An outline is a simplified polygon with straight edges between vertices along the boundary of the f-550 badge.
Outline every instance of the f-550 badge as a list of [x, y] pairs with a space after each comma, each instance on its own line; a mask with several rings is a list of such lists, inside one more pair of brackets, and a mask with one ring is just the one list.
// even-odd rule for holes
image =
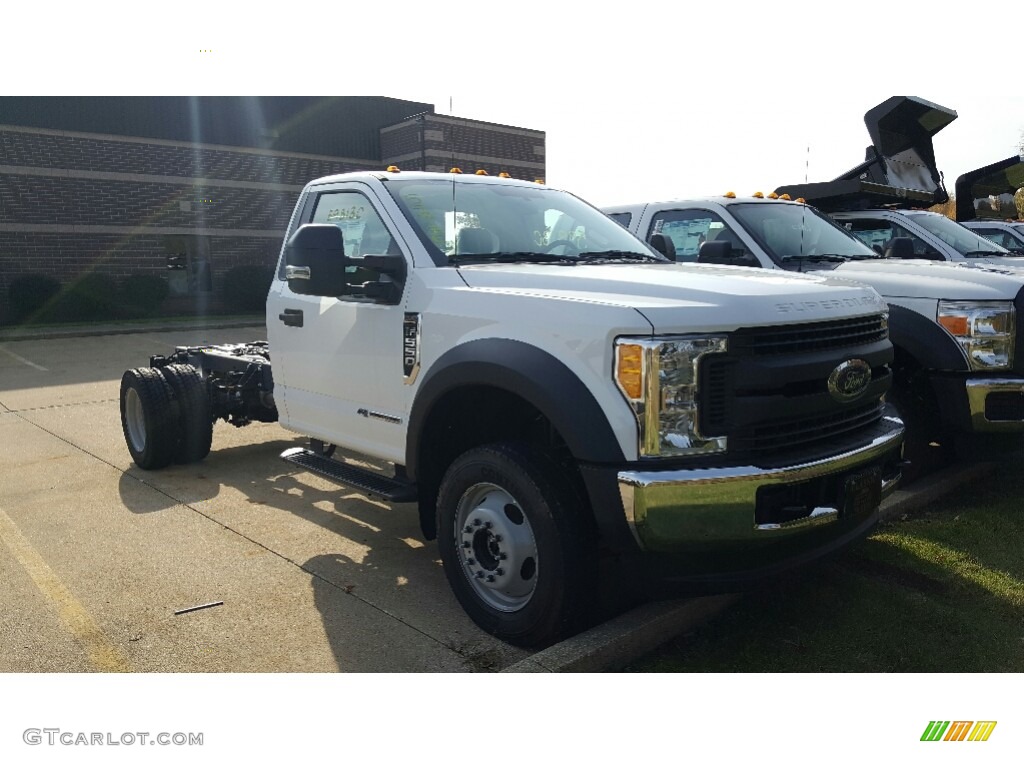
[[420, 315], [416, 313], [405, 313], [403, 324], [403, 372], [405, 384], [413, 384], [418, 374], [420, 365], [419, 354], [420, 330]]

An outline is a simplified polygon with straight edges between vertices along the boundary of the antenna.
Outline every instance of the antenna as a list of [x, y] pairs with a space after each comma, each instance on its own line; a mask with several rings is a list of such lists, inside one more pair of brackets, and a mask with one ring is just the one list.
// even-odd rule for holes
[[[799, 271], [803, 272], [804, 254], [805, 220], [806, 214], [806, 203], [803, 203], [801, 210], [800, 250], [800, 256], [799, 263], [800, 267]], [[809, 179], [809, 174], [810, 146], [808, 143], [805, 161], [805, 184], [807, 184]]]
[[[455, 174], [451, 172], [452, 180], [452, 214], [453, 248], [453, 254], [456, 260], [459, 254], [458, 249], [459, 236]], [[454, 152], [454, 144], [452, 138], [452, 132], [450, 125], [446, 133], [446, 139], [449, 145], [450, 155], [450, 171], [455, 167]], [[453, 98], [450, 94], [449, 99], [449, 117], [453, 117]]]

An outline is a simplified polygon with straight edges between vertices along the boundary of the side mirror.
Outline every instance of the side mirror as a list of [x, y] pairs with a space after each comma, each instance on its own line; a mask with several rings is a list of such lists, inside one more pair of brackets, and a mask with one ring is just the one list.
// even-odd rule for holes
[[663, 234], [659, 233], [651, 236], [649, 242], [654, 249], [667, 258], [672, 261], [676, 261], [676, 251], [673, 240]]
[[744, 252], [734, 253], [733, 244], [726, 240], [707, 241], [701, 245], [698, 253], [697, 262], [701, 263], [756, 267], [761, 266], [757, 259], [751, 254]]
[[346, 292], [346, 265], [343, 234], [337, 226], [330, 224], [307, 224], [301, 226], [289, 240], [285, 252], [285, 274], [290, 290], [296, 294], [319, 296], [339, 296]]
[[886, 258], [911, 259], [918, 258], [914, 251], [914, 247], [912, 239], [908, 237], [895, 237], [889, 243], [884, 254]]
[[330, 224], [307, 224], [300, 227], [288, 242], [285, 254], [285, 274], [290, 290], [300, 295], [326, 296], [356, 295], [384, 303], [397, 303], [400, 299], [407, 272], [406, 259], [401, 254], [369, 255], [359, 258], [345, 257], [343, 234], [337, 226]]

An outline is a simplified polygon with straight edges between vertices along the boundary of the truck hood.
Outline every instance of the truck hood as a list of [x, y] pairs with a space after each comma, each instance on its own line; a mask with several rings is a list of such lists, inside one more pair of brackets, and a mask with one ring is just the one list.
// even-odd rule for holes
[[[981, 261], [961, 262], [937, 262], [932, 260], [910, 259], [901, 260], [881, 259], [845, 262], [831, 273], [870, 285], [885, 297], [967, 300], [992, 299], [1013, 299], [1024, 285], [1024, 271], [1011, 270]], [[1024, 258], [1020, 264], [1024, 268]]]
[[989, 256], [987, 257], [971, 258], [967, 264], [972, 265], [977, 261], [979, 266], [993, 268], [1008, 272], [1016, 273], [1024, 276], [1024, 256]]
[[733, 330], [739, 327], [820, 321], [881, 311], [885, 304], [873, 289], [827, 274], [796, 274], [740, 267], [683, 264], [584, 264], [576, 266], [533, 264], [497, 264], [460, 267], [462, 277], [472, 289], [505, 294], [524, 295], [633, 308], [645, 316], [659, 333]]

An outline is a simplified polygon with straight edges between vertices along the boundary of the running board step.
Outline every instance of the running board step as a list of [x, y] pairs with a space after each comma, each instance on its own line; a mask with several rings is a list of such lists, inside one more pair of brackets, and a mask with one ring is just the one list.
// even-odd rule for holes
[[371, 496], [385, 501], [398, 503], [416, 501], [418, 496], [415, 484], [397, 479], [385, 477], [373, 472], [330, 458], [324, 457], [304, 448], [293, 448], [282, 452], [281, 459], [341, 484], [353, 487]]

